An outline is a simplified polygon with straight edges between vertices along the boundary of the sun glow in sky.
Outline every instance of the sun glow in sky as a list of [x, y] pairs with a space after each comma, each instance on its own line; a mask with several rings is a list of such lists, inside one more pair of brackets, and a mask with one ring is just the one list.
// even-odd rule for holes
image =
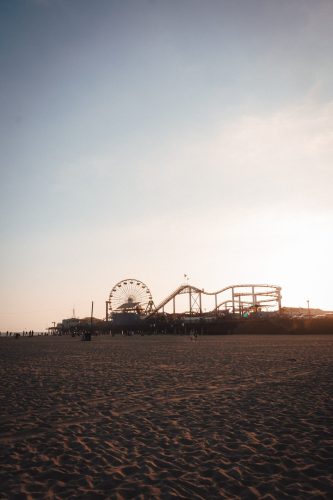
[[75, 312], [80, 317], [88, 316], [94, 299], [96, 317], [103, 317], [109, 292], [115, 283], [130, 276], [147, 283], [157, 304], [183, 281], [184, 272], [189, 275], [191, 284], [212, 292], [229, 285], [245, 283], [270, 283], [282, 286], [283, 306], [317, 307], [333, 310], [331, 286], [333, 279], [333, 1], [325, 0], [121, 0], [1, 0], [0, 7], [1, 279], [0, 330], [43, 329]]

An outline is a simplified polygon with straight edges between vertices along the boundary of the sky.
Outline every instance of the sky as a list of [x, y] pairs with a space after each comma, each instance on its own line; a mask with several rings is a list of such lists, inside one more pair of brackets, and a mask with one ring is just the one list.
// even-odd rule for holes
[[0, 331], [43, 330], [64, 318], [89, 316], [93, 300], [95, 317], [105, 317], [105, 303], [113, 286], [124, 278], [136, 278], [147, 284], [157, 304], [182, 283], [187, 273], [191, 285], [213, 292], [232, 284], [265, 283], [282, 286], [282, 306], [315, 307], [333, 311], [333, 164], [333, 4], [332, 0], [105, 0], [0, 0], [0, 223], [1, 250]]

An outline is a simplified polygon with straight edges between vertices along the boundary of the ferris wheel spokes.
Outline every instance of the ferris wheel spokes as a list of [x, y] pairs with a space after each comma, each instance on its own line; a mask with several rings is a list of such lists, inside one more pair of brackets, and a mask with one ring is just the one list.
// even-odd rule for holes
[[148, 287], [144, 283], [139, 280], [130, 278], [132, 279], [126, 279], [119, 282], [112, 288], [109, 298], [109, 309], [111, 313], [140, 313], [150, 312], [154, 307], [154, 305], [151, 293]]

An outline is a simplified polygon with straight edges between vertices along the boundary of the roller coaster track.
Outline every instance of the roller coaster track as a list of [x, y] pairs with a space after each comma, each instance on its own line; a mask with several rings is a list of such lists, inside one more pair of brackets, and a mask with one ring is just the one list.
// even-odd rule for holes
[[189, 288], [196, 293], [207, 293], [202, 290], [196, 287], [194, 287], [190, 285], [181, 285], [168, 296], [159, 304], [158, 305], [153, 312], [154, 313], [155, 313], [161, 310], [164, 306], [178, 295], [188, 291]]
[[[192, 294], [198, 294], [200, 297], [200, 305], [201, 303], [201, 295], [215, 296], [215, 308], [210, 312], [217, 312], [221, 306], [231, 302], [234, 311], [236, 302], [235, 297], [239, 298], [239, 302], [241, 297], [252, 297], [252, 301], [248, 302], [243, 302], [243, 304], [254, 305], [266, 304], [268, 302], [276, 302], [279, 308], [281, 307], [281, 287], [275, 285], [265, 284], [251, 284], [231, 285], [214, 292], [208, 292], [203, 289], [187, 284], [181, 285], [176, 289], [157, 305], [153, 311], [147, 316], [149, 318], [163, 309], [166, 305], [172, 301], [174, 301], [177, 296], [185, 293]], [[230, 290], [232, 298], [218, 303], [217, 298], [219, 295]], [[251, 292], [238, 292], [238, 289], [251, 289]], [[256, 296], [263, 297], [262, 299], [256, 300]], [[271, 289], [265, 292], [260, 289]]]

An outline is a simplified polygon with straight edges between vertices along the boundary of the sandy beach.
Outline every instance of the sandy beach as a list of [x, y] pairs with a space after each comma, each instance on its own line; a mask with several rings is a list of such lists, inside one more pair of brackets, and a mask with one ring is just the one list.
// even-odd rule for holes
[[81, 342], [77, 337], [0, 338], [1, 408], [1, 439], [0, 498], [55, 499], [76, 498], [176, 498], [197, 499], [228, 498], [233, 499], [332, 498], [333, 484], [333, 336], [288, 336], [232, 335], [199, 338], [193, 342], [186, 336], [93, 337], [92, 342]]

